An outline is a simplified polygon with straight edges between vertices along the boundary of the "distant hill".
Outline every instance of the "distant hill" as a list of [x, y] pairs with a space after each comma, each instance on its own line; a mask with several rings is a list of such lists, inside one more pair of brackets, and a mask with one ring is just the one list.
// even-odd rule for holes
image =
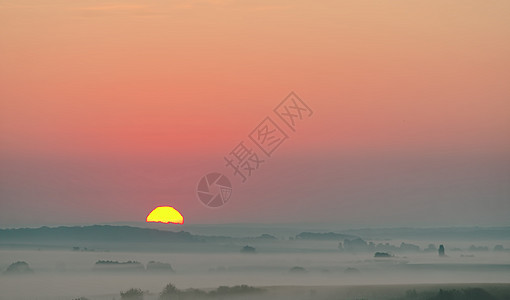
[[[203, 251], [207, 252], [224, 251], [238, 251], [239, 245], [246, 243], [266, 243], [278, 242], [277, 238], [268, 234], [252, 237], [237, 238], [225, 236], [213, 236], [195, 235], [185, 231], [171, 231], [129, 226], [97, 225], [89, 226], [69, 226], [10, 229], [0, 229], [0, 246], [4, 247], [45, 248], [68, 248], [77, 251], [132, 250], [179, 251]], [[208, 246], [204, 247], [205, 242]]]
[[344, 230], [345, 233], [359, 236], [366, 239], [400, 239], [423, 240], [463, 240], [467, 241], [476, 240], [497, 240], [499, 241], [510, 240], [510, 227], [447, 227], [425, 228], [419, 228], [406, 227], [402, 228], [371, 228]]
[[193, 235], [188, 232], [181, 231], [177, 232], [126, 226], [96, 225], [90, 226], [78, 226], [68, 227], [64, 226], [58, 227], [23, 228], [17, 229], [0, 229], [0, 243], [12, 242], [11, 243], [31, 241], [33, 243], [44, 242], [63, 241], [78, 241], [82, 242], [86, 241], [103, 242], [127, 242], [131, 243], [142, 242], [199, 242], [204, 240], [203, 238]]
[[[187, 252], [239, 252], [240, 247], [247, 245], [252, 245], [262, 252], [305, 251], [315, 251], [299, 243], [292, 244], [294, 240], [303, 241], [336, 241], [343, 242], [348, 239], [362, 238], [368, 240], [403, 239], [432, 241], [457, 240], [473, 241], [478, 240], [482, 241], [486, 240], [497, 241], [498, 245], [510, 239], [510, 227], [502, 227], [484, 228], [480, 227], [462, 228], [404, 228], [384, 229], [376, 228], [370, 229], [342, 230], [338, 232], [316, 230], [312, 229], [293, 235], [288, 238], [272, 235], [272, 231], [267, 227], [253, 231], [247, 229], [243, 231], [236, 237], [216, 235], [204, 235], [194, 234], [187, 231], [171, 231], [152, 228], [143, 228], [131, 226], [98, 225], [88, 226], [70, 226], [8, 229], [0, 229], [0, 247], [5, 248], [47, 249], [51, 248], [66, 249], [77, 251], [142, 251]], [[255, 237], [241, 237], [242, 232], [257, 233]], [[324, 251], [338, 251], [337, 247], [333, 247]], [[220, 226], [215, 232], [221, 233], [224, 226]], [[379, 249], [383, 251], [393, 251], [390, 249]], [[260, 234], [262, 230], [269, 232]]]

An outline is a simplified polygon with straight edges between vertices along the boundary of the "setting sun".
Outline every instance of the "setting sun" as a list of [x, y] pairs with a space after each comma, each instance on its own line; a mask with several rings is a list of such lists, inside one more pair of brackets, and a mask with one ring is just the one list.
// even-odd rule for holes
[[183, 217], [177, 210], [172, 207], [168, 206], [161, 206], [156, 208], [147, 216], [146, 221], [147, 222], [155, 222], [166, 223], [183, 224]]

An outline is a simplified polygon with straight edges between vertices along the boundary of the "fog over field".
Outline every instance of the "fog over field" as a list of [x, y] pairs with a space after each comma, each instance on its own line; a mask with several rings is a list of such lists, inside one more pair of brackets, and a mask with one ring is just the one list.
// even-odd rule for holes
[[[139, 288], [145, 292], [145, 299], [154, 299], [169, 282], [179, 289], [197, 288], [209, 291], [221, 286], [247, 285], [257, 287], [288, 286], [289, 290], [280, 291], [282, 299], [292, 294], [290, 286], [310, 287], [380, 285], [409, 285], [408, 289], [425, 284], [432, 284], [436, 287], [442, 284], [457, 284], [510, 283], [510, 247], [509, 228], [468, 228], [460, 230], [466, 234], [463, 238], [449, 240], [417, 240], [390, 238], [373, 239], [355, 235], [364, 230], [346, 230], [350, 234], [326, 232], [303, 232], [296, 235], [277, 238], [269, 231], [259, 236], [229, 237], [225, 236], [188, 234], [183, 241], [182, 232], [178, 233], [126, 226], [88, 226], [9, 230], [0, 230], [0, 269], [3, 273], [0, 277], [0, 299], [68, 299], [82, 297], [93, 299], [109, 299], [120, 297], [120, 291], [126, 291], [131, 288]], [[19, 260], [29, 264], [30, 272], [7, 272], [9, 265]], [[414, 231], [418, 237], [423, 229], [387, 229], [377, 234], [397, 235]], [[480, 230], [494, 233], [490, 240], [466, 239], [466, 235], [476, 237]], [[428, 230], [427, 237], [455, 232], [458, 228]], [[105, 235], [123, 232], [132, 234], [110, 240], [102, 239], [101, 231]], [[373, 257], [377, 249], [389, 249], [389, 257]], [[166, 263], [167, 268], [154, 269], [149, 267], [150, 262]], [[238, 225], [238, 230], [257, 231], [252, 225]], [[445, 256], [438, 256], [439, 242], [445, 246]], [[49, 241], [30, 238], [33, 232]], [[161, 240], [161, 235], [172, 234], [167, 240]], [[305, 299], [313, 299], [318, 296], [301, 295]], [[58, 232], [58, 238], [50, 239], [54, 231]], [[361, 296], [366, 289], [354, 292]], [[275, 293], [275, 287], [265, 292]], [[144, 237], [136, 235], [140, 229]], [[359, 241], [355, 248], [351, 241]], [[131, 242], [142, 238], [144, 242]], [[262, 295], [246, 295], [252, 297], [262, 297]], [[215, 226], [208, 226], [213, 233]], [[407, 289], [402, 287], [401, 294]]]

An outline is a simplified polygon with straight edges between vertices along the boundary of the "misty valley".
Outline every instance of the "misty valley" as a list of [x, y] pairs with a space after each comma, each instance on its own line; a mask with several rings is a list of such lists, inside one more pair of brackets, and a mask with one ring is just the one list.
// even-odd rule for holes
[[130, 226], [95, 225], [80, 227], [50, 227], [15, 229], [0, 229], [0, 299], [285, 299], [510, 299], [510, 228], [469, 228], [349, 230], [328, 231], [318, 228], [298, 227], [276, 228], [239, 225], [226, 228], [208, 226], [182, 227], [188, 230], [178, 232]]

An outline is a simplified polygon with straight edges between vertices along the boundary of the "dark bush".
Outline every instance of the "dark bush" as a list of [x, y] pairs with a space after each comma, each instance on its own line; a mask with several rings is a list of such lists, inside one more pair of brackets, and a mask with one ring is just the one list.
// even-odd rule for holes
[[388, 253], [384, 252], [376, 252], [374, 255], [375, 258], [387, 258], [392, 257], [392, 255]]
[[27, 262], [23, 261], [19, 261], [14, 263], [13, 263], [6, 269], [5, 273], [8, 274], [24, 274], [33, 273], [33, 271], [30, 267]]
[[105, 260], [100, 260], [96, 262], [94, 266], [94, 270], [99, 271], [120, 271], [124, 272], [139, 271], [145, 271], [145, 269], [144, 265], [137, 261], [128, 261], [124, 262]]
[[232, 287], [225, 286], [221, 286], [219, 287], [215, 290], [209, 292], [210, 297], [211, 296], [222, 296], [233, 295], [246, 294], [259, 293], [265, 290], [259, 288], [253, 287], [246, 285], [237, 285]]
[[143, 296], [144, 294], [142, 290], [140, 289], [135, 288], [131, 288], [125, 292], [120, 292], [121, 298], [121, 299], [126, 300], [143, 300]]

